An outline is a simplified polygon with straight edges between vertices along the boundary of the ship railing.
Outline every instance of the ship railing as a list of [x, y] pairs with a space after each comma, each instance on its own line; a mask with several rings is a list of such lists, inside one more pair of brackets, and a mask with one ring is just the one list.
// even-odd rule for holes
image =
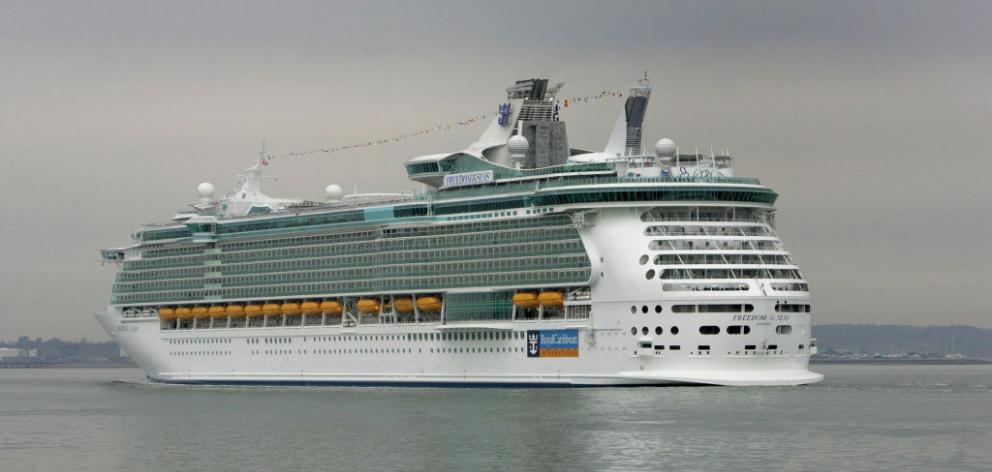
[[677, 177], [631, 177], [609, 176], [592, 176], [588, 177], [561, 178], [553, 179], [542, 182], [540, 186], [543, 188], [555, 188], [567, 186], [602, 184], [629, 183], [689, 183], [691, 184], [700, 183], [738, 184], [757, 185], [761, 185], [760, 180], [756, 178], [736, 177], [691, 177], [687, 178]]
[[555, 176], [546, 180], [503, 183], [498, 183], [491, 185], [460, 189], [426, 191], [417, 195], [416, 199], [425, 200], [450, 199], [471, 196], [482, 196], [520, 192], [534, 192], [544, 189], [586, 185], [637, 183], [707, 183], [761, 185], [760, 180], [755, 178], [733, 177], [693, 177], [689, 178], [673, 177], [621, 177], [613, 175], [606, 176]]
[[646, 222], [654, 222], [677, 223], [681, 224], [701, 222], [734, 223], [742, 222], [745, 223], [757, 223], [767, 225], [768, 223], [762, 219], [757, 217], [748, 217], [712, 216], [714, 217], [698, 216], [675, 215], [669, 216], [656, 216], [648, 214], [642, 219]]

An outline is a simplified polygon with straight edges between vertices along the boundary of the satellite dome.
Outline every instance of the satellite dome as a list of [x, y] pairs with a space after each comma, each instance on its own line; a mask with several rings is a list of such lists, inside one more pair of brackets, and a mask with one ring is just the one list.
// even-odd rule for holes
[[198, 185], [197, 190], [198, 194], [201, 199], [210, 199], [213, 197], [215, 189], [213, 185], [208, 182], [203, 182]]
[[523, 136], [518, 134], [511, 137], [508, 142], [507, 148], [512, 155], [525, 155], [529, 147], [529, 143], [527, 139]]
[[335, 184], [331, 184], [326, 187], [325, 190], [326, 199], [329, 201], [339, 201], [343, 195], [343, 191], [340, 186]]
[[658, 140], [655, 148], [656, 155], [659, 157], [674, 157], [677, 151], [674, 141], [668, 138], [663, 138]]

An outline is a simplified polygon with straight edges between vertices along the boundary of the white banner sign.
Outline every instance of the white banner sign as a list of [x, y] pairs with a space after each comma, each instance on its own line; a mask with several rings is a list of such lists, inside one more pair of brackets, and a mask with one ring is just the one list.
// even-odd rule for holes
[[484, 170], [486, 171], [469, 172], [465, 173], [449, 174], [444, 176], [444, 187], [455, 187], [477, 185], [491, 183], [494, 181], [494, 174], [493, 170]]

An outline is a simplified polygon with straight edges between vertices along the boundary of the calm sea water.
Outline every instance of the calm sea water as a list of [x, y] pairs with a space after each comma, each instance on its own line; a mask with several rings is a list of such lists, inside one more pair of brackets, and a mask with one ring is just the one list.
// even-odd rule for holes
[[332, 470], [732, 470], [789, 471], [796, 470], [992, 470], [992, 366], [817, 366], [828, 378], [821, 384], [795, 388], [658, 388], [531, 390], [182, 387], [145, 384], [138, 369], [53, 369], [0, 371], [0, 471], [269, 470], [301, 471]]

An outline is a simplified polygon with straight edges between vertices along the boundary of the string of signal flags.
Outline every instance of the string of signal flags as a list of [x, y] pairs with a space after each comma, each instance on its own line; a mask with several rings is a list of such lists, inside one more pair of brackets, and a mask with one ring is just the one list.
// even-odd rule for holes
[[[499, 111], [470, 116], [458, 121], [420, 129], [394, 136], [343, 145], [279, 154], [268, 154], [262, 162], [265, 166], [272, 160], [293, 158], [324, 154], [330, 154], [379, 146], [388, 144], [399, 143], [411, 138], [416, 138], [461, 128], [469, 127], [497, 116]], [[573, 107], [582, 104], [591, 103], [610, 98], [623, 98], [623, 91], [604, 91], [593, 95], [569, 97], [556, 99], [556, 108], [561, 109]]]

